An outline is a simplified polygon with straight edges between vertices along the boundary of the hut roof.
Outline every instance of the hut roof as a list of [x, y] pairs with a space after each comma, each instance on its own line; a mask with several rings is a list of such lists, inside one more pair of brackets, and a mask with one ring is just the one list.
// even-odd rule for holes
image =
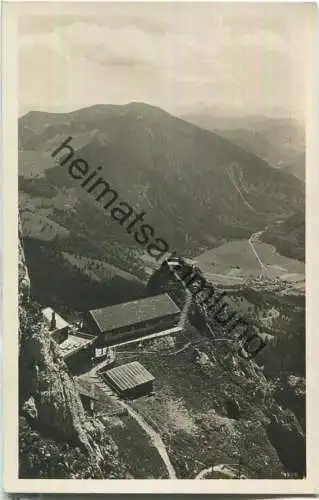
[[111, 369], [104, 372], [105, 377], [120, 391], [124, 391], [128, 389], [132, 389], [141, 385], [145, 383], [150, 382], [155, 380], [154, 376], [143, 366], [137, 361], [129, 363]]
[[89, 312], [100, 331], [104, 332], [150, 320], [174, 314], [179, 313], [180, 309], [170, 297], [167, 293], [150, 297], [103, 308], [89, 311]]

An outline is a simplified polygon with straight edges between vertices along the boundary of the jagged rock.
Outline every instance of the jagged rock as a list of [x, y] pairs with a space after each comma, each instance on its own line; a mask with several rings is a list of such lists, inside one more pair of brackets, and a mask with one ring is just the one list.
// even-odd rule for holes
[[195, 353], [195, 363], [203, 367], [209, 367], [213, 368], [214, 367], [214, 363], [206, 353], [200, 351], [200, 350], [196, 348], [194, 349]]
[[[55, 344], [41, 320], [41, 316], [37, 310], [30, 302], [30, 281], [25, 261], [21, 239], [19, 245], [19, 290], [20, 308], [19, 312], [20, 328], [19, 383], [21, 413], [25, 415], [30, 423], [35, 422], [37, 431], [41, 433], [41, 429], [45, 430], [46, 440], [48, 435], [60, 442], [66, 442], [79, 447], [92, 465], [92, 474], [99, 474], [95, 477], [103, 478], [103, 470], [107, 469], [111, 477], [125, 477], [125, 471], [119, 462], [117, 448], [112, 439], [108, 436], [106, 427], [97, 419], [89, 419], [83, 407], [73, 378], [61, 357]], [[28, 443], [35, 440], [27, 429], [27, 422], [22, 427], [28, 442], [24, 440], [20, 427], [20, 438], [24, 444], [19, 448], [23, 448], [23, 453], [28, 453]], [[49, 455], [56, 454], [56, 445], [44, 441], [44, 447]], [[21, 461], [32, 469], [32, 464], [37, 463], [37, 458], [33, 456], [30, 460], [26, 457], [20, 457]], [[36, 445], [34, 453], [42, 453]], [[42, 438], [39, 433], [37, 438], [40, 442]], [[59, 468], [56, 462], [55, 471]]]
[[29, 419], [34, 420], [38, 418], [38, 414], [34, 399], [31, 395], [30, 398], [26, 401], [25, 402], [22, 407], [22, 410], [26, 415]]
[[[20, 218], [19, 223], [18, 229], [19, 233], [18, 254], [18, 286], [19, 308], [19, 313], [20, 325], [21, 321], [25, 315], [24, 305], [26, 305], [29, 300], [30, 294], [30, 280], [28, 270], [26, 265], [24, 253], [22, 245], [22, 232]], [[19, 327], [19, 350], [20, 348], [21, 338], [22, 334], [20, 326]]]
[[30, 294], [30, 280], [28, 270], [26, 265], [24, 253], [22, 245], [22, 232], [20, 220], [19, 221], [19, 241], [18, 254], [19, 258], [18, 267], [19, 292], [19, 304], [24, 304], [29, 300]]
[[300, 377], [293, 375], [289, 375], [287, 379], [287, 384], [294, 390], [296, 395], [299, 396], [305, 396], [306, 390], [305, 380], [304, 377]]

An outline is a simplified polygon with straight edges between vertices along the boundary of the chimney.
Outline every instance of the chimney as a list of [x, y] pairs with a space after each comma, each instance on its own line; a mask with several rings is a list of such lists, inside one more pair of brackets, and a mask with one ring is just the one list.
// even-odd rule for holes
[[57, 326], [56, 324], [55, 311], [52, 311], [52, 315], [50, 327], [50, 330], [55, 330]]

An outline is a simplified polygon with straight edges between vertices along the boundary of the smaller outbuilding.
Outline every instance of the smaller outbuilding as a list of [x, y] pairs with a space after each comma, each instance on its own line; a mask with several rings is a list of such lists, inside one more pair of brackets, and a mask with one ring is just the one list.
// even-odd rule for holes
[[102, 373], [106, 381], [121, 397], [129, 399], [135, 399], [139, 397], [144, 396], [153, 392], [153, 385], [155, 378], [148, 370], [137, 361], [136, 361], [113, 368]]
[[45, 307], [47, 308], [42, 309], [42, 315], [43, 319], [48, 326], [51, 335], [54, 340], [59, 344], [63, 342], [68, 338], [68, 334], [70, 329], [70, 324], [66, 321], [57, 313], [50, 307]]

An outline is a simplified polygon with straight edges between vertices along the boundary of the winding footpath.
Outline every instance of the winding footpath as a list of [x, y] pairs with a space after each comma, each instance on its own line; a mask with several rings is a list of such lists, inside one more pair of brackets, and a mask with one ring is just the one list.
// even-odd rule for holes
[[91, 380], [94, 380], [95, 385], [117, 404], [119, 406], [126, 410], [126, 411], [138, 424], [142, 429], [150, 438], [150, 445], [156, 448], [165, 466], [169, 479], [176, 479], [176, 474], [173, 466], [170, 460], [164, 443], [161, 437], [150, 424], [148, 424], [145, 420], [132, 406], [121, 399], [96, 371], [91, 370], [90, 374]]
[[188, 315], [189, 309], [191, 305], [192, 301], [192, 294], [185, 286], [186, 297], [182, 312], [181, 313], [178, 325], [179, 328], [184, 328], [185, 326]]
[[260, 236], [263, 231], [259, 231], [257, 232], [252, 234], [249, 239], [248, 242], [255, 256], [256, 257], [261, 268], [261, 274], [265, 273], [266, 275], [267, 271], [267, 266], [264, 264], [256, 250], [253, 244], [254, 239], [258, 236]]
[[208, 467], [210, 468], [206, 468], [201, 471], [196, 475], [195, 479], [205, 479], [205, 477], [209, 474], [213, 472], [213, 467]]
[[239, 194], [242, 200], [247, 207], [252, 211], [256, 213], [258, 213], [256, 209], [248, 202], [237, 183], [235, 179], [235, 175], [234, 170], [237, 166], [237, 164], [233, 164], [230, 166], [229, 175], [230, 180]]
[[153, 445], [157, 450], [162, 459], [162, 460], [165, 465], [169, 478], [170, 479], [176, 479], [176, 473], [168, 455], [165, 445], [160, 435], [147, 423], [143, 417], [128, 404], [120, 400], [119, 402], [123, 408], [125, 408], [129, 414], [140, 426], [149, 436]]
[[[162, 460], [165, 465], [169, 478], [170, 479], [176, 479], [176, 473], [168, 455], [165, 445], [160, 435], [155, 431], [153, 427], [147, 423], [143, 417], [128, 404], [121, 400], [119, 402], [123, 408], [125, 408], [129, 414], [140, 426], [149, 436], [153, 445], [157, 450], [162, 459]], [[189, 309], [191, 305], [192, 299], [192, 295], [190, 291], [185, 288], [186, 296], [185, 303], [181, 314], [177, 329], [178, 331], [182, 328], [184, 328], [187, 318]], [[182, 348], [178, 351], [172, 354], [178, 354], [176, 353], [181, 352], [189, 347], [190, 343], [188, 343]], [[177, 277], [175, 270], [174, 273]]]
[[[235, 169], [237, 166], [236, 162], [230, 166], [229, 173], [229, 178], [232, 183], [239, 194], [245, 205], [251, 210], [256, 213], [258, 213], [256, 209], [248, 202], [241, 189], [237, 183], [235, 177]], [[264, 231], [259, 231], [257, 232], [252, 234], [249, 239], [248, 241], [251, 248], [256, 258], [257, 259], [261, 269], [261, 276], [267, 273], [267, 266], [264, 264], [256, 250], [253, 244], [253, 240], [263, 232]]]

